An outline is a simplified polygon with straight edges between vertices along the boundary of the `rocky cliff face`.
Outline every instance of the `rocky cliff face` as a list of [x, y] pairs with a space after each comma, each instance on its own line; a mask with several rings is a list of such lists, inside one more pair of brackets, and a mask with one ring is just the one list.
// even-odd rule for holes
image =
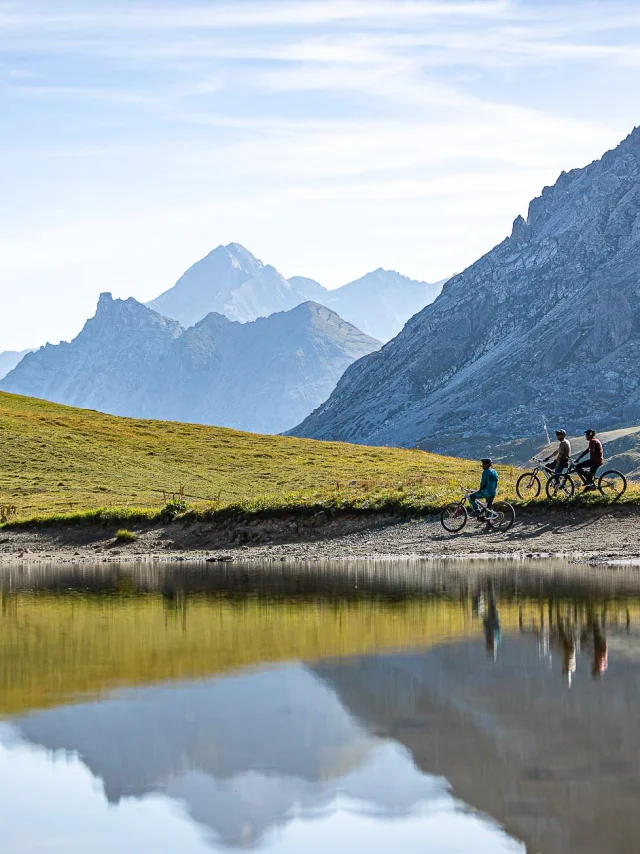
[[328, 397], [343, 372], [352, 362], [381, 345], [321, 305], [308, 302], [284, 312], [246, 324], [230, 321], [221, 315], [211, 314], [189, 330], [133, 300], [113, 300], [109, 294], [102, 294], [96, 314], [73, 342], [47, 346], [29, 355], [0, 384], [3, 390], [120, 415], [200, 422], [260, 432], [280, 432], [297, 423]]
[[65, 404], [125, 415], [135, 414], [135, 395], [139, 392], [143, 378], [150, 374], [183, 331], [177, 322], [160, 316], [133, 299], [113, 300], [110, 294], [104, 292], [100, 297], [95, 317], [88, 320], [80, 334], [70, 343], [49, 344], [26, 356], [22, 361], [1, 383], [3, 390]]
[[0, 379], [4, 378], [5, 376], [17, 366], [27, 353], [32, 352], [31, 350], [26, 350], [22, 351], [5, 351], [0, 353]]
[[295, 435], [378, 444], [417, 445], [439, 451], [462, 454], [486, 453], [494, 445], [519, 437], [543, 437], [542, 421], [579, 433], [587, 424], [597, 429], [639, 422], [640, 410], [640, 130], [636, 130], [615, 149], [587, 167], [565, 173], [530, 204], [527, 219], [516, 218], [511, 236], [445, 286], [438, 300], [411, 319], [401, 334], [379, 351], [359, 361], [347, 371], [329, 400], [293, 431]]

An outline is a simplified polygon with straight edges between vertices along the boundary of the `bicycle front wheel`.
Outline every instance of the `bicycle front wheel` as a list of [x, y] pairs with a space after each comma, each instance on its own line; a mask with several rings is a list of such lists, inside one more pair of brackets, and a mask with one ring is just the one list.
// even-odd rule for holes
[[614, 470], [607, 470], [598, 479], [598, 489], [603, 496], [611, 500], [615, 500], [623, 495], [627, 488], [627, 482], [626, 478], [621, 472]]
[[549, 499], [555, 501], [565, 501], [569, 500], [573, 497], [575, 490], [574, 482], [568, 474], [555, 474], [547, 481], [546, 490], [546, 494]]
[[533, 472], [527, 472], [519, 477], [516, 483], [516, 491], [518, 496], [523, 500], [531, 500], [535, 499], [540, 495], [541, 489], [541, 483], [539, 477]]
[[515, 523], [515, 511], [512, 505], [503, 501], [493, 503], [491, 510], [494, 515], [488, 521], [495, 530], [506, 531]]
[[453, 503], [446, 506], [441, 513], [441, 525], [449, 532], [456, 533], [462, 530], [466, 524], [468, 519], [468, 514], [466, 509], [461, 503]]

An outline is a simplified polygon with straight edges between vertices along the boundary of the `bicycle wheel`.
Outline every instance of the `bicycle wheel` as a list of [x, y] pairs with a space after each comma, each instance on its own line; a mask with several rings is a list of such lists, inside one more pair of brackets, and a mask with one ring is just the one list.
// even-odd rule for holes
[[541, 483], [538, 475], [533, 472], [527, 472], [518, 478], [516, 485], [516, 491], [518, 496], [523, 500], [532, 500], [538, 497], [541, 491]]
[[448, 532], [455, 533], [461, 531], [467, 523], [468, 515], [466, 508], [461, 503], [453, 503], [446, 506], [441, 513], [441, 524]]
[[555, 501], [566, 501], [572, 499], [575, 489], [574, 482], [568, 474], [555, 474], [547, 481], [546, 488], [546, 494], [549, 499]]
[[489, 523], [495, 530], [504, 531], [508, 530], [515, 523], [515, 511], [512, 505], [503, 501], [498, 501], [493, 504], [491, 510], [497, 516], [490, 518]]
[[607, 470], [598, 479], [597, 485], [599, 490], [603, 496], [611, 500], [615, 500], [623, 495], [627, 488], [627, 482], [626, 478], [621, 472], [614, 470]]

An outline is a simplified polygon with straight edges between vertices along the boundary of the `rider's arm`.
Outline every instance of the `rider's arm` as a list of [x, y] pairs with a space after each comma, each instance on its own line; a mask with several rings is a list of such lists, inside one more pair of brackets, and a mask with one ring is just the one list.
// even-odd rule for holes
[[559, 448], [546, 458], [543, 459], [543, 462], [547, 462], [557, 456], [559, 452]]
[[577, 457], [575, 458], [574, 462], [577, 463], [584, 457], [589, 453], [589, 448], [587, 448]]

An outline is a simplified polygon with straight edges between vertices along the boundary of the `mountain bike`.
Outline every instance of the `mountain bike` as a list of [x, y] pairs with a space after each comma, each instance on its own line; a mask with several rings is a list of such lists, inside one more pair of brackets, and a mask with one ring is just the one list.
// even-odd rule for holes
[[[585, 488], [590, 485], [585, 474], [577, 468], [574, 458], [569, 460], [569, 465], [564, 472], [557, 473], [547, 467], [544, 462], [538, 458], [532, 458], [536, 465], [533, 470], [525, 473], [519, 477], [516, 486], [516, 491], [519, 497], [524, 500], [529, 500], [537, 498], [541, 491], [541, 481], [538, 472], [543, 471], [546, 478], [546, 496], [552, 500], [567, 500], [573, 497], [575, 490], [575, 483], [572, 476], [576, 476]], [[599, 490], [602, 496], [614, 500], [622, 496], [627, 488], [627, 481], [625, 476], [617, 470], [610, 469], [605, 471], [593, 481], [593, 488]]]
[[[489, 509], [486, 502], [480, 499], [475, 499], [479, 508], [478, 521], [485, 521], [493, 530], [506, 531], [515, 523], [515, 510], [509, 503], [502, 501], [495, 501]], [[441, 525], [450, 533], [460, 532], [465, 526], [469, 518], [469, 514], [466, 505], [473, 490], [463, 488], [461, 499], [446, 506], [441, 512]]]
[[534, 469], [521, 475], [516, 482], [516, 493], [523, 500], [535, 500], [540, 494], [542, 487], [540, 473], [541, 471], [546, 479], [545, 489], [547, 497], [552, 500], [567, 500], [573, 497], [575, 485], [570, 476], [565, 472], [557, 473], [552, 469], [548, 468], [544, 461], [534, 456], [531, 460], [536, 464]]
[[585, 489], [590, 485], [599, 490], [602, 496], [610, 499], [615, 500], [622, 496], [627, 488], [627, 481], [625, 475], [619, 471], [611, 469], [605, 471], [590, 483], [586, 474], [581, 470], [577, 468], [577, 464], [574, 459], [570, 459], [570, 464], [567, 472], [568, 476], [577, 475]]

